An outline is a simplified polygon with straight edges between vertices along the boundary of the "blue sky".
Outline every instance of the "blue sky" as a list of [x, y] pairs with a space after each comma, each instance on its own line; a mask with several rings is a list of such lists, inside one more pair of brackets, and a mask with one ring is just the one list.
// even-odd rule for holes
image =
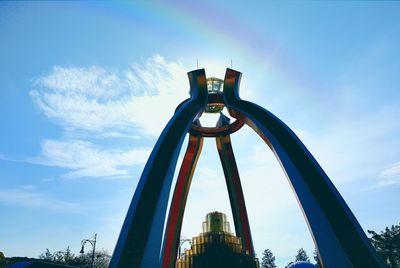
[[[400, 91], [398, 87], [400, 83], [400, 4], [396, 2], [256, 2], [248, 3], [213, 1], [201, 3], [166, 3], [137, 1], [129, 3], [93, 2], [0, 3], [0, 215], [0, 250], [7, 256], [37, 256], [47, 248], [52, 251], [61, 250], [69, 246], [78, 254], [81, 240], [98, 233], [98, 246], [112, 252], [126, 212], [147, 157], [159, 134], [177, 105], [187, 97], [188, 85], [186, 73], [196, 68], [196, 58], [209, 76], [224, 77], [225, 70], [233, 59], [233, 68], [243, 72], [241, 96], [265, 107], [283, 120], [295, 131], [319, 162], [342, 194], [364, 229], [380, 230], [389, 225], [399, 223], [400, 183]], [[271, 248], [281, 266], [292, 260], [298, 248], [304, 247], [311, 256], [314, 246], [306, 225], [291, 189], [278, 163], [266, 145], [247, 127], [231, 136], [238, 161], [256, 250], [260, 254], [264, 248]], [[204, 216], [208, 211], [221, 210], [231, 216], [221, 168], [213, 140], [206, 140], [193, 181], [182, 230], [183, 236], [190, 237], [199, 234]], [[203, 118], [204, 125], [214, 118]]]

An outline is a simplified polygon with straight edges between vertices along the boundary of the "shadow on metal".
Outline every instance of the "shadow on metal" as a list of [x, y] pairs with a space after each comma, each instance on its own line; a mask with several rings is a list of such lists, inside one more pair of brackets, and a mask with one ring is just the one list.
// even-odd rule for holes
[[[187, 198], [193, 174], [202, 147], [203, 137], [215, 137], [227, 185], [237, 236], [241, 236], [243, 246], [250, 256], [254, 256], [254, 252], [248, 218], [239, 176], [229, 135], [241, 128], [245, 123], [254, 129], [273, 151], [284, 170], [300, 205], [320, 255], [324, 268], [344, 268], [351, 267], [362, 268], [385, 267], [354, 216], [337, 190], [312, 155], [291, 129], [270, 112], [255, 104], [239, 98], [239, 88], [241, 73], [228, 68], [225, 75], [223, 93], [207, 92], [207, 83], [204, 69], [192, 71], [189, 75], [191, 97], [181, 103], [161, 134], [147, 162], [132, 200], [110, 263], [110, 268], [157, 267], [175, 267], [181, 228]], [[229, 125], [229, 119], [221, 114], [220, 119], [215, 128], [203, 128], [197, 119], [209, 104], [226, 106], [231, 116], [238, 120]], [[189, 142], [179, 174], [173, 195], [170, 209], [167, 218], [166, 213], [172, 180], [178, 157], [186, 133], [190, 133]], [[166, 228], [163, 240], [164, 224]]]

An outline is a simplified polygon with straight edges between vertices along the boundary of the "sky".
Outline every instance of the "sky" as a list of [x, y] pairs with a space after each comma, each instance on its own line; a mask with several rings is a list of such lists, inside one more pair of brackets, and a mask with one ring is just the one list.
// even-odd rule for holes
[[[321, 165], [344, 198], [364, 230], [379, 231], [400, 221], [398, 206], [400, 202], [400, 54], [400, 3], [379, 1], [285, 2], [241, 2], [231, 1], [173, 2], [142, 1], [122, 2], [0, 2], [0, 250], [7, 256], [36, 257], [47, 249], [53, 252], [70, 247], [75, 254], [79, 253], [81, 240], [98, 234], [97, 246], [112, 253], [126, 213], [143, 168], [158, 136], [180, 102], [187, 98], [189, 85], [186, 73], [199, 67], [205, 69], [207, 77], [224, 77], [226, 68], [231, 67], [243, 73], [240, 96], [263, 106], [284, 121], [300, 138]], [[311, 258], [314, 248], [313, 242], [294, 194], [278, 162], [266, 144], [247, 126], [231, 136], [242, 182], [256, 252], [260, 258], [263, 249], [271, 249], [280, 268], [293, 260], [298, 249], [303, 247]], [[206, 213], [217, 210], [226, 213], [233, 227], [227, 191], [214, 140], [206, 140], [194, 175], [183, 222], [182, 235], [188, 238], [198, 235]], [[205, 125], [212, 125], [216, 118], [205, 114], [200, 120]], [[186, 138], [182, 146], [178, 168], [187, 144]]]

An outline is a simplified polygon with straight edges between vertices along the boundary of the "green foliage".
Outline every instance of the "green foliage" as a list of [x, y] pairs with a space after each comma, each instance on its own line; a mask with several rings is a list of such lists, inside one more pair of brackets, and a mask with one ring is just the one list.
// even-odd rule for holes
[[48, 248], [45, 249], [47, 250], [43, 253], [39, 255], [39, 259], [47, 261], [53, 261], [54, 257], [53, 258], [53, 253], [52, 255]]
[[[64, 251], [59, 251], [52, 253], [46, 248], [46, 251], [39, 256], [39, 259], [51, 262], [59, 263], [60, 264], [73, 266], [86, 268], [87, 267], [91, 267], [92, 256], [92, 252], [90, 252], [76, 256], [70, 251], [69, 247]], [[111, 257], [106, 250], [95, 251], [94, 258], [94, 268], [107, 268], [109, 264]]]
[[320, 260], [319, 253], [317, 248], [316, 247], [314, 253], [313, 257], [316, 263], [315, 266], [318, 268], [323, 268], [323, 267]]
[[0, 252], [0, 268], [5, 267], [6, 267], [7, 264], [8, 266], [8, 262], [3, 253], [4, 252]]
[[263, 255], [262, 257], [261, 268], [277, 268], [277, 266], [275, 264], [275, 258], [271, 250], [267, 249], [262, 253]]
[[7, 259], [5, 257], [3, 253], [4, 252], [0, 252], [0, 268], [2, 268], [8, 266], [8, 264], [9, 264]]
[[386, 263], [390, 268], [396, 268], [400, 267], [400, 225], [392, 225], [390, 228], [386, 227], [384, 231], [379, 234], [374, 231], [368, 230], [368, 233], [372, 235], [370, 241], [377, 251], [382, 257]]
[[303, 248], [300, 248], [297, 252], [296, 257], [295, 255], [295, 260], [292, 262], [288, 263], [285, 267], [286, 268], [293, 264], [294, 263], [301, 261], [311, 262], [310, 261], [310, 260], [306, 252]]
[[295, 257], [295, 262], [301, 261], [305, 261], [309, 262], [310, 260], [306, 252], [303, 248], [301, 248], [297, 251], [297, 255]]

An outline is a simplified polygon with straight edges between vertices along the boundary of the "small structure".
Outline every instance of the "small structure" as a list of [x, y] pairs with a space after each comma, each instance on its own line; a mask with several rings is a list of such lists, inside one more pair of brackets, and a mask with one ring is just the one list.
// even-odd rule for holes
[[226, 214], [219, 212], [215, 212], [207, 213], [205, 221], [202, 223], [203, 231], [199, 236], [192, 238], [192, 244], [190, 249], [185, 250], [184, 254], [177, 259], [176, 268], [201, 268], [199, 267], [216, 268], [227, 267], [258, 268], [259, 264], [258, 259], [249, 255], [249, 252], [242, 247], [241, 238], [236, 236], [231, 232], [229, 223], [226, 218]]

